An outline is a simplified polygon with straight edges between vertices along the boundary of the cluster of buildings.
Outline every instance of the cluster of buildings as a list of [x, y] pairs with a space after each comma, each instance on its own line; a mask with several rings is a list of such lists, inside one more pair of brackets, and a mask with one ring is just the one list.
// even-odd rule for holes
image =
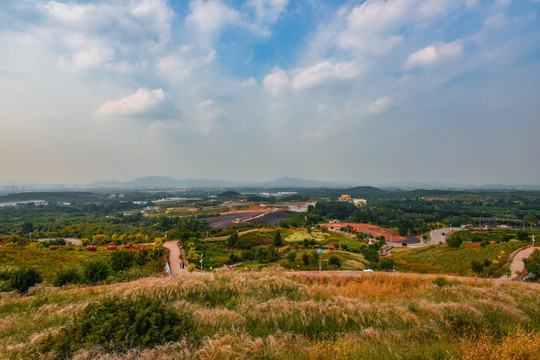
[[338, 201], [354, 203], [357, 206], [367, 205], [367, 201], [364, 199], [360, 199], [352, 198], [352, 196], [351, 195], [343, 194], [345, 195], [341, 195], [338, 199]]

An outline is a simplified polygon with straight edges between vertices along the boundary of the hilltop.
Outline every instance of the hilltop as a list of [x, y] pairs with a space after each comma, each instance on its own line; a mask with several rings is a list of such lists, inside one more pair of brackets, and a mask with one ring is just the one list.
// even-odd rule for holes
[[[32, 289], [29, 297], [6, 292], [0, 299], [0, 323], [3, 330], [0, 336], [0, 357], [8, 359], [46, 357], [75, 356], [79, 359], [253, 359], [264, 358], [287, 359], [394, 359], [398, 353], [401, 359], [533, 359], [540, 351], [540, 318], [537, 301], [540, 296], [540, 288], [537, 284], [507, 283], [498, 284], [487, 280], [437, 277], [425, 275], [375, 273], [350, 275], [346, 273], [289, 273], [274, 270], [242, 273], [225, 271], [210, 274], [187, 274], [183, 276], [147, 278], [125, 283], [91, 287], [84, 286], [61, 288], [38, 286]], [[130, 327], [136, 321], [139, 330]], [[149, 326], [157, 320], [159, 327]], [[138, 313], [145, 314], [143, 318], [137, 318]], [[152, 311], [159, 317], [152, 318]]]

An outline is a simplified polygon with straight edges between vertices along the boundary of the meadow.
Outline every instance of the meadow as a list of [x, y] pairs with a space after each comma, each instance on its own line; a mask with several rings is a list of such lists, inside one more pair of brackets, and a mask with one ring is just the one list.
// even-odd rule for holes
[[391, 258], [394, 259], [396, 269], [407, 272], [414, 272], [436, 274], [445, 274], [465, 276], [473, 276], [475, 275], [471, 268], [471, 261], [477, 261], [483, 263], [487, 260], [490, 263], [487, 275], [494, 277], [502, 276], [507, 258], [512, 252], [526, 245], [519, 241], [514, 241], [506, 243], [491, 243], [482, 247], [480, 243], [467, 243], [463, 244], [458, 248], [453, 248], [446, 245], [435, 245], [416, 249], [396, 248], [391, 251]]
[[[40, 285], [32, 288], [28, 296], [13, 292], [0, 294], [0, 359], [32, 358], [43, 359], [70, 357], [77, 359], [388, 359], [536, 359], [540, 351], [540, 285], [511, 282], [497, 284], [489, 280], [445, 278], [430, 275], [374, 273], [351, 276], [344, 274], [298, 274], [272, 270], [261, 272], [242, 272], [223, 271], [202, 275], [188, 274], [178, 277], [157, 277], [110, 285], [56, 288]], [[183, 325], [172, 332], [148, 336], [137, 334], [128, 324], [113, 326], [115, 316], [125, 318], [128, 304], [141, 302], [160, 305], [157, 311]], [[77, 324], [84, 323], [90, 313], [94, 321], [103, 321], [111, 304], [121, 304], [99, 329], [86, 326], [83, 337]], [[103, 312], [91, 313], [97, 309]]]

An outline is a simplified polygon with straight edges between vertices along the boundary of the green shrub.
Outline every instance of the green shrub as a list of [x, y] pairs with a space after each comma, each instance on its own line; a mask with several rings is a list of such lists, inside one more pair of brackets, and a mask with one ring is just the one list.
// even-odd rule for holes
[[108, 263], [102, 260], [94, 260], [84, 264], [83, 273], [83, 278], [85, 282], [93, 284], [106, 280], [110, 273], [110, 268]]
[[478, 274], [482, 272], [483, 272], [484, 268], [484, 264], [478, 261], [474, 260], [472, 260], [471, 263], [471, 268], [474, 272]]
[[379, 266], [380, 269], [385, 271], [389, 271], [394, 269], [394, 259], [386, 257], [380, 261]]
[[196, 264], [190, 263], [187, 267], [187, 271], [191, 273], [192, 272], [194, 271], [196, 266], [194, 265]]
[[281, 234], [279, 230], [277, 230], [274, 235], [274, 237], [273, 242], [274, 246], [279, 247], [283, 245]]
[[124, 299], [116, 297], [103, 299], [99, 302], [88, 305], [59, 335], [50, 336], [43, 341], [40, 347], [41, 352], [54, 351], [62, 357], [67, 357], [80, 346], [101, 346], [109, 351], [125, 350], [133, 347], [146, 348], [172, 341], [176, 341], [192, 332], [194, 327], [192, 318], [186, 314], [182, 316], [160, 300], [141, 296], [135, 299]]
[[296, 252], [294, 251], [287, 253], [286, 258], [288, 262], [293, 263], [295, 262], [296, 258]]
[[20, 293], [26, 293], [30, 287], [42, 282], [42, 278], [38, 272], [34, 269], [30, 268], [31, 269], [22, 269], [18, 271], [13, 274], [10, 283], [11, 287], [16, 290]]
[[147, 263], [149, 259], [148, 257], [149, 251], [144, 248], [140, 251], [136, 253], [134, 261], [139, 266], [143, 266]]
[[441, 276], [437, 276], [433, 281], [433, 283], [439, 287], [443, 287], [447, 285], [449, 285], [448, 284], [445, 278]]
[[329, 265], [339, 267], [341, 267], [341, 262], [339, 258], [336, 256], [334, 255], [329, 258]]
[[82, 277], [79, 270], [76, 268], [69, 268], [65, 269], [60, 269], [57, 273], [52, 285], [59, 287], [69, 284], [76, 284], [82, 282]]
[[111, 269], [116, 272], [124, 271], [132, 267], [134, 262], [134, 256], [133, 252], [129, 251], [114, 251], [110, 256], [109, 260]]

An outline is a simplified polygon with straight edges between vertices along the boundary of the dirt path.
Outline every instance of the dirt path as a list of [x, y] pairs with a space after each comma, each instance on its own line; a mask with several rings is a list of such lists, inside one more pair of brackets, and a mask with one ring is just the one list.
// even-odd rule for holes
[[535, 247], [529, 246], [517, 250], [508, 256], [513, 260], [510, 265], [511, 275], [509, 276], [504, 276], [499, 279], [506, 280], [513, 280], [519, 275], [516, 275], [516, 271], [522, 272], [525, 268], [523, 260], [529, 258], [535, 250], [540, 250], [540, 247]]
[[[175, 276], [188, 272], [185, 265], [183, 269], [181, 266], [181, 262], [180, 258], [181, 254], [181, 250], [178, 245], [177, 241], [168, 241], [164, 243], [164, 247], [170, 250], [169, 263], [171, 270], [172, 275]], [[183, 253], [183, 258], [185, 258], [185, 251], [186, 250], [182, 249]]]

